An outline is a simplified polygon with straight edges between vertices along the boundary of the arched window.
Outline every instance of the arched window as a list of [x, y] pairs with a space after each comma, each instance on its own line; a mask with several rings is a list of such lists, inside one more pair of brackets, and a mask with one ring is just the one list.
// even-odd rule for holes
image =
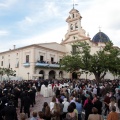
[[61, 70], [59, 73], [59, 77], [62, 78], [63, 78], [63, 72]]
[[78, 29], [78, 25], [79, 24], [75, 23], [75, 29]]
[[73, 13], [73, 17], [74, 19], [74, 15]]
[[71, 24], [70, 29], [73, 30], [73, 24]]

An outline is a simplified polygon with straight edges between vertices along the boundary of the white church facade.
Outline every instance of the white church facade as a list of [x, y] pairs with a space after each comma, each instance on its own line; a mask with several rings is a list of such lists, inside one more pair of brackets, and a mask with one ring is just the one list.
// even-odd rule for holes
[[[81, 23], [82, 16], [80, 15], [79, 11], [73, 8], [69, 13], [69, 15], [66, 21], [68, 24], [68, 29], [66, 34], [65, 35], [65, 39], [59, 44], [55, 42], [48, 43], [34, 44], [27, 46], [22, 47], [20, 48], [16, 48], [12, 49], [8, 51], [2, 52], [0, 52], [0, 67], [3, 68], [11, 68], [16, 71], [16, 77], [20, 77], [23, 79], [36, 79], [40, 77], [40, 78], [47, 79], [53, 79], [71, 78], [72, 76], [71, 74], [66, 72], [59, 69], [59, 63], [63, 56], [68, 55], [66, 54], [71, 54], [73, 41], [74, 42], [77, 41], [86, 41], [91, 47], [91, 54], [92, 54], [99, 50], [103, 46], [105, 46], [105, 42], [109, 40], [108, 36], [106, 35], [102, 32], [98, 32], [91, 41], [91, 37], [90, 39], [89, 35], [86, 35], [85, 30], [82, 28]], [[113, 79], [113, 77], [110, 73], [105, 76], [106, 79]], [[86, 76], [87, 75], [83, 74], [79, 77], [81, 78], [85, 78]], [[94, 76], [92, 75], [88, 76], [89, 79], [94, 79]], [[105, 38], [103, 39], [100, 38]]]

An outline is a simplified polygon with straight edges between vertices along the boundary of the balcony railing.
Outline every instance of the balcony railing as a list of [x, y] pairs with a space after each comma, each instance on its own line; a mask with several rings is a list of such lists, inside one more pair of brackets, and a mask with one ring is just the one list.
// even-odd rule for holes
[[35, 65], [37, 67], [46, 67], [51, 68], [49, 67], [58, 68], [61, 66], [57, 63], [55, 62], [50, 63], [52, 62], [46, 62], [42, 61], [44, 62], [37, 61]]
[[30, 65], [30, 63], [23, 63], [24, 68], [25, 67], [29, 67]]

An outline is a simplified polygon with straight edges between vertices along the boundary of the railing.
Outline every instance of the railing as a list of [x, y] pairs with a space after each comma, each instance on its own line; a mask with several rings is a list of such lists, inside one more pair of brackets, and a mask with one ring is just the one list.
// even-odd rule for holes
[[58, 68], [61, 66], [58, 64], [52, 63], [54, 64], [48, 63], [42, 63], [38, 62], [34, 65], [38, 67], [49, 67], [47, 68], [51, 67]]
[[25, 67], [29, 67], [30, 65], [30, 63], [23, 63], [24, 68]]

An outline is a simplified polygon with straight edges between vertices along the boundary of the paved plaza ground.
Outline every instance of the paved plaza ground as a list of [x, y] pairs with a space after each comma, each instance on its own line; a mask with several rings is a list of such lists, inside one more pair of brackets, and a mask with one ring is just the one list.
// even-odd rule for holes
[[[36, 105], [35, 103], [34, 107], [30, 107], [30, 115], [32, 118], [32, 113], [33, 111], [37, 111], [37, 112], [42, 110], [43, 106], [44, 101], [45, 102], [49, 102], [47, 103], [49, 104], [52, 98], [52, 97], [45, 98], [41, 95], [38, 94], [36, 97]], [[18, 120], [20, 120], [19, 116], [20, 114], [20, 108], [19, 110], [20, 106], [17, 110], [18, 118]], [[28, 120], [30, 120], [30, 118], [25, 119]]]

